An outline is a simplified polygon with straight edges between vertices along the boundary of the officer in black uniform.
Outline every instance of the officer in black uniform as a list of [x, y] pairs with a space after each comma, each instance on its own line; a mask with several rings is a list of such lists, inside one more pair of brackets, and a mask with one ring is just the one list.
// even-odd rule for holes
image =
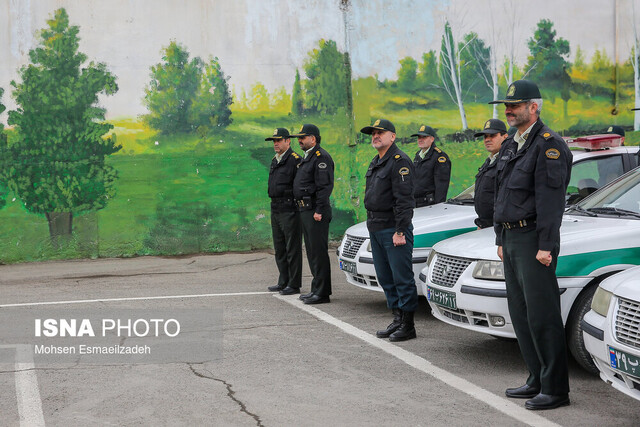
[[287, 128], [277, 128], [271, 137], [264, 139], [268, 141], [273, 141], [275, 153], [271, 163], [268, 181], [268, 194], [271, 199], [271, 224], [276, 264], [279, 271], [278, 283], [267, 288], [273, 292], [279, 291], [282, 295], [288, 295], [300, 293], [302, 269], [302, 250], [301, 243], [302, 235], [300, 217], [293, 195], [293, 183], [301, 157], [290, 148], [290, 136]]
[[366, 174], [365, 207], [367, 211], [367, 227], [369, 231], [374, 265], [376, 271], [378, 282], [385, 292], [388, 307], [392, 310], [394, 318], [391, 324], [384, 330], [377, 331], [376, 336], [380, 338], [388, 338], [392, 341], [401, 341], [416, 338], [414, 323], [414, 313], [418, 305], [418, 298], [412, 266], [413, 240], [413, 227], [411, 222], [414, 208], [413, 189], [414, 168], [410, 158], [398, 148], [395, 142], [395, 126], [388, 120], [381, 119], [374, 122], [372, 126], [363, 127], [360, 132], [372, 135], [372, 145], [378, 152], [370, 164]]
[[474, 205], [478, 218], [475, 219], [475, 224], [480, 228], [493, 227], [494, 198], [495, 190], [496, 160], [502, 144], [507, 137], [507, 130], [505, 124], [501, 120], [495, 119], [489, 119], [485, 123], [482, 131], [475, 133], [474, 137], [483, 137], [485, 146], [490, 155], [480, 168], [476, 176], [475, 186]]
[[415, 174], [414, 185], [414, 194], [416, 207], [422, 207], [446, 201], [447, 194], [450, 181], [451, 171], [451, 163], [447, 154], [435, 145], [436, 131], [429, 126], [422, 125], [417, 133], [410, 136], [417, 136], [418, 147], [420, 148], [416, 153], [414, 159]]
[[491, 103], [505, 103], [505, 114], [509, 125], [517, 127], [518, 131], [513, 138], [504, 142], [498, 158], [494, 218], [498, 255], [503, 259], [509, 311], [522, 354], [530, 374], [524, 386], [506, 389], [506, 396], [516, 398], [533, 398], [525, 402], [526, 409], [550, 409], [570, 404], [566, 341], [561, 311], [559, 290], [555, 272], [560, 245], [560, 228], [565, 205], [565, 194], [570, 179], [572, 155], [567, 145], [561, 137], [543, 124], [539, 117], [542, 104], [541, 93], [534, 82], [519, 79], [509, 86], [506, 98]]
[[608, 134], [618, 135], [622, 137], [621, 144], [622, 145], [624, 145], [625, 137], [625, 131], [623, 127], [617, 125], [613, 125], [609, 127], [608, 127], [606, 131], [603, 133]]
[[310, 293], [301, 295], [300, 299], [306, 304], [330, 303], [331, 287], [331, 278], [330, 261], [328, 251], [328, 243], [329, 225], [332, 218], [332, 212], [329, 199], [334, 185], [334, 163], [329, 153], [320, 147], [321, 138], [319, 128], [312, 124], [304, 124], [298, 133], [290, 136], [298, 139], [300, 146], [304, 152], [304, 159], [300, 162], [293, 186], [293, 193], [299, 208], [308, 262], [313, 277]]

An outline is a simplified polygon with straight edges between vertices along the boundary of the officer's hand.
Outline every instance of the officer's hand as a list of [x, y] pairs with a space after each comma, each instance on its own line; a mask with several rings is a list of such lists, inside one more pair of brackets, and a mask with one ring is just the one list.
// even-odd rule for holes
[[314, 213], [314, 217], [313, 215], [314, 220], [319, 222], [320, 221], [322, 220], [322, 215], [318, 213]]
[[394, 233], [393, 236], [393, 242], [394, 246], [401, 246], [406, 244], [406, 239], [404, 235], [400, 236], [398, 234]]
[[552, 252], [548, 251], [539, 250], [537, 253], [536, 258], [539, 262], [546, 266], [550, 266], [552, 259], [551, 253]]
[[503, 250], [502, 246], [498, 246], [497, 250], [497, 254], [501, 260], [502, 262], [503, 260]]

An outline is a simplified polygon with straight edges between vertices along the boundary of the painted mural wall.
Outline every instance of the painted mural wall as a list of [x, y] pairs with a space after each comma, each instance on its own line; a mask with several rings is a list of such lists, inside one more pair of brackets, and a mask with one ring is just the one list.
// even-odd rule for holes
[[469, 186], [486, 155], [482, 143], [471, 136], [489, 117], [505, 118], [501, 109], [486, 103], [503, 94], [511, 81], [524, 77], [538, 82], [545, 100], [541, 119], [565, 136], [598, 133], [617, 123], [627, 130], [626, 144], [639, 143], [640, 116], [630, 110], [640, 104], [638, 45], [640, 0], [538, 1], [533, 9], [520, 0], [467, 1], [357, 0], [0, 0], [0, 255], [0, 263], [48, 259], [193, 253], [264, 248], [271, 246], [267, 178], [274, 147], [264, 140], [277, 126], [297, 131], [302, 123], [314, 123], [321, 129], [323, 146], [332, 154], [336, 164], [331, 235], [338, 239], [347, 227], [363, 219], [364, 172], [375, 152], [358, 130], [381, 116], [395, 122], [402, 149], [412, 155], [418, 148], [409, 136], [423, 123], [438, 131], [437, 144], [448, 153], [453, 165], [449, 197]]

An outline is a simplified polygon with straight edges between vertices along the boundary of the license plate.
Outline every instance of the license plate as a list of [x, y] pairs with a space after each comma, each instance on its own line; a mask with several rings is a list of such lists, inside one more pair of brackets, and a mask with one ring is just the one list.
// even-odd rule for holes
[[611, 367], [615, 369], [636, 377], [640, 378], [640, 357], [629, 354], [609, 346], [609, 350], [610, 362]]
[[427, 299], [432, 302], [438, 305], [455, 310], [457, 309], [456, 300], [456, 294], [451, 292], [442, 291], [431, 287], [427, 287]]
[[345, 261], [343, 260], [339, 260], [339, 263], [340, 269], [346, 272], [354, 274], [357, 274], [357, 270], [356, 265], [354, 262]]

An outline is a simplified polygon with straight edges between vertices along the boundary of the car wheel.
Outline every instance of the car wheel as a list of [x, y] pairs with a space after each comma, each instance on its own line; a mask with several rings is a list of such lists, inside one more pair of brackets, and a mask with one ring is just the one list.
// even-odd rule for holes
[[567, 320], [566, 331], [569, 350], [578, 364], [591, 374], [598, 374], [598, 370], [590, 355], [585, 347], [581, 322], [585, 315], [590, 309], [593, 296], [597, 288], [597, 283], [585, 289], [578, 296], [574, 302]]

